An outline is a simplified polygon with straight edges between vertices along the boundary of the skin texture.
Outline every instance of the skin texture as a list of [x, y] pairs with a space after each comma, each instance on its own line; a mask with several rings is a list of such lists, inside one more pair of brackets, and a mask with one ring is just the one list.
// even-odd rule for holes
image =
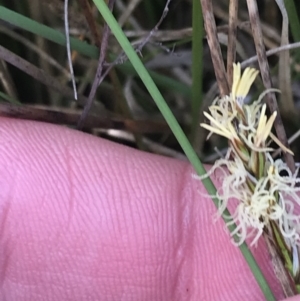
[[[205, 192], [201, 182], [192, 178], [193, 170], [188, 163], [145, 153], [66, 128], [42, 123], [0, 118], [0, 300], [129, 300], [151, 301], [220, 300], [265, 300], [238, 248], [232, 245], [221, 220], [214, 222], [213, 216], [216, 210], [211, 200], [202, 196]], [[272, 270], [269, 256], [262, 240], [253, 251], [278, 300], [283, 299], [283, 294]]]

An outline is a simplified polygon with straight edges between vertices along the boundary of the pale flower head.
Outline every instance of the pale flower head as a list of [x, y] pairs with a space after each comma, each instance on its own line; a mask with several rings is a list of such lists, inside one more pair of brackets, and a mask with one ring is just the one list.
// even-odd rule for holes
[[209, 107], [210, 114], [204, 112], [205, 117], [210, 120], [210, 125], [203, 123], [199, 124], [203, 127], [211, 132], [208, 137], [213, 133], [220, 135], [230, 140], [240, 141], [240, 139], [233, 124], [238, 118], [238, 114], [243, 111], [241, 109], [244, 100], [249, 91], [250, 88], [258, 73], [257, 69], [251, 68], [246, 68], [246, 69], [241, 77], [241, 68], [240, 63], [233, 65], [233, 84], [231, 94], [222, 98], [218, 98], [214, 101], [213, 105]]
[[[221, 186], [218, 190], [217, 196], [221, 202], [218, 211], [218, 216], [221, 216], [229, 203], [238, 201], [238, 204], [227, 224], [228, 225], [235, 223], [238, 227], [230, 234], [238, 237], [237, 245], [239, 245], [249, 238], [252, 245], [255, 245], [262, 234], [265, 227], [269, 225], [270, 221], [275, 221], [278, 225], [284, 238], [289, 245], [300, 245], [300, 217], [297, 213], [295, 208], [300, 206], [300, 199], [298, 195], [300, 189], [297, 185], [300, 181], [296, 176], [299, 170], [292, 174], [285, 163], [279, 159], [275, 161], [268, 155], [269, 162], [266, 166], [266, 175], [258, 180], [254, 179], [246, 169], [242, 161], [237, 156], [233, 160], [221, 159], [216, 162], [209, 174], [218, 169], [222, 170]], [[248, 184], [249, 179], [256, 186], [253, 192]], [[283, 171], [291, 173], [285, 177], [280, 175]]]
[[[202, 127], [210, 131], [210, 135], [214, 133], [229, 139], [229, 148], [226, 157], [216, 161], [209, 175], [216, 169], [221, 169], [223, 173], [222, 184], [218, 191], [217, 196], [221, 202], [218, 211], [218, 216], [222, 215], [229, 203], [233, 200], [239, 203], [232, 215], [232, 219], [227, 222], [228, 225], [235, 223], [237, 226], [231, 234], [238, 237], [237, 245], [243, 243], [247, 238], [251, 238], [251, 244], [256, 244], [266, 227], [271, 221], [276, 223], [288, 245], [300, 245], [300, 218], [295, 212], [294, 207], [300, 207], [300, 200], [298, 196], [300, 180], [296, 178], [299, 168], [294, 175], [281, 159], [274, 161], [269, 152], [273, 150], [268, 144], [273, 140], [284, 151], [292, 153], [289, 149], [285, 147], [271, 131], [278, 112], [275, 112], [268, 118], [266, 114], [266, 104], [262, 104], [262, 97], [271, 90], [263, 92], [258, 100], [249, 105], [245, 105], [244, 101], [259, 71], [248, 67], [241, 75], [241, 65], [239, 63], [233, 65], [233, 82], [231, 95], [216, 99], [209, 109], [210, 114], [204, 113], [210, 124], [201, 123]], [[283, 171], [289, 176], [281, 176]]]
[[233, 81], [231, 93], [232, 98], [235, 100], [240, 107], [244, 104], [244, 100], [248, 94], [251, 86], [259, 72], [258, 70], [249, 67], [245, 69], [241, 77], [241, 67], [240, 63], [236, 63], [238, 64], [233, 64]]

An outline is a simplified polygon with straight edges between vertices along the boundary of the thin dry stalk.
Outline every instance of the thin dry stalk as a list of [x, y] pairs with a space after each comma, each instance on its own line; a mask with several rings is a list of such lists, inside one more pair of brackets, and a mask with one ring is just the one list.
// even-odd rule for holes
[[136, 51], [139, 53], [140, 52], [141, 52], [145, 45], [149, 42], [152, 37], [152, 35], [156, 32], [163, 21], [167, 15], [169, 10], [169, 5], [171, 1], [172, 0], [167, 0], [167, 1], [160, 19], [159, 20], [155, 26], [143, 40], [138, 47]]
[[[136, 51], [137, 53], [141, 53], [144, 48], [150, 41], [153, 35], [157, 32], [159, 27], [167, 15], [167, 14], [169, 10], [169, 5], [171, 1], [172, 0], [167, 0], [166, 4], [165, 6], [161, 17], [155, 26], [140, 43], [139, 42], [137, 48], [136, 46]], [[123, 64], [128, 59], [124, 52], [122, 51], [115, 60], [114, 62], [110, 63], [104, 63], [104, 65], [108, 68], [103, 73], [100, 79], [100, 82], [104, 81], [103, 80], [112, 69], [115, 66], [119, 64]], [[172, 52], [167, 48], [166, 48], [161, 45], [158, 45], [168, 53]]]
[[17, 89], [16, 88], [13, 80], [8, 69], [7, 68], [6, 62], [2, 60], [0, 60], [0, 81], [2, 84], [3, 88], [9, 96], [13, 98], [14, 99], [18, 99]]
[[[191, 27], [187, 27], [187, 28], [171, 30], [159, 30], [155, 31], [152, 35], [152, 40], [155, 41], [161, 42], [174, 41], [185, 39], [192, 37], [192, 29]], [[125, 35], [129, 38], [139, 38], [147, 36], [149, 34], [149, 30], [124, 30]], [[220, 25], [222, 26], [217, 26], [217, 33], [223, 33], [227, 34], [228, 32], [228, 25]], [[250, 25], [249, 21], [244, 21], [246, 22], [241, 22], [237, 23], [237, 28], [242, 29], [244, 29], [248, 25], [250, 29]]]
[[[49, 109], [49, 107], [45, 106], [14, 105], [6, 103], [0, 103], [0, 116], [7, 117], [16, 118], [46, 122], [56, 124], [63, 124], [73, 126], [79, 118], [81, 111], [70, 109], [65, 109], [60, 107], [56, 109]], [[91, 130], [96, 128], [125, 130], [134, 133], [146, 134], [161, 133], [169, 134], [170, 132], [169, 126], [164, 122], [155, 121], [147, 119], [134, 120], [127, 118], [113, 116], [108, 118], [105, 117], [101, 118], [95, 114], [89, 114], [89, 115], [84, 125], [84, 130]]]
[[[261, 20], [261, 25], [263, 33], [264, 44], [266, 45], [266, 48], [273, 49], [271, 48], [277, 47], [280, 43], [280, 37], [275, 29], [266, 23], [262, 22]], [[239, 24], [238, 28], [247, 33], [252, 36], [250, 21], [249, 23], [249, 17], [247, 13], [242, 10], [241, 10], [239, 14], [239, 20], [238, 24]], [[228, 13], [225, 9], [224, 11], [220, 6], [214, 6], [214, 12], [215, 16], [221, 19], [225, 22], [229, 23], [229, 18]]]
[[[129, 119], [130, 117], [129, 111], [126, 105], [126, 100], [121, 92], [122, 88], [115, 70], [111, 68], [111, 69], [101, 73], [99, 84], [103, 81], [107, 74], [108, 74], [111, 80], [112, 84], [115, 88], [112, 90], [114, 90], [115, 98], [120, 101], [118, 102], [122, 107], [121, 111], [125, 112], [125, 114]], [[100, 48], [101, 46], [102, 37], [102, 33], [98, 29], [98, 25], [95, 21], [93, 15], [92, 10], [88, 1], [86, 0], [80, 0], [80, 3], [82, 7], [83, 11], [83, 12], [88, 23], [94, 39], [95, 44]], [[108, 56], [106, 54], [106, 60], [108, 60]]]
[[82, 9], [90, 30], [92, 34], [95, 45], [99, 47], [100, 49], [101, 44], [102, 36], [97, 24], [94, 19], [93, 13], [89, 2], [87, 1], [89, 0], [78, 0]]
[[68, 15], [68, 0], [64, 0], [64, 18], [65, 28], [66, 44], [67, 54], [69, 67], [71, 78], [74, 94], [74, 99], [76, 100], [78, 99], [77, 92], [76, 84], [73, 66], [72, 61], [71, 51], [70, 40], [69, 30]]
[[[269, 71], [269, 66], [263, 41], [262, 30], [260, 24], [260, 20], [256, 0], [247, 0], [250, 21], [257, 55], [262, 77], [263, 82], [266, 89], [272, 89], [272, 83]], [[280, 116], [276, 98], [275, 93], [267, 93], [267, 100], [268, 106], [271, 112], [278, 112], [274, 125], [278, 138], [284, 146], [288, 147], [288, 142], [284, 127], [283, 126], [281, 116]], [[292, 155], [288, 153], [284, 153], [285, 161], [286, 159], [287, 164], [292, 172], [296, 171], [295, 170], [295, 163]]]
[[[110, 30], [107, 24], [105, 24], [104, 28], [103, 33], [100, 52], [97, 69], [95, 77], [92, 86], [91, 91], [90, 91], [87, 104], [85, 106], [81, 116], [78, 122], [77, 127], [78, 129], [82, 129], [83, 125], [88, 114], [92, 106], [96, 92], [100, 83], [101, 77], [103, 70], [103, 65], [105, 61], [107, 48], [108, 46], [108, 39], [110, 34]], [[109, 8], [112, 10], [115, 0], [110, 0], [109, 3]]]
[[[294, 114], [295, 109], [292, 92], [291, 76], [290, 71], [290, 54], [288, 50], [281, 52], [279, 58], [279, 69], [278, 74], [279, 88], [281, 92], [280, 98], [281, 100], [281, 108], [285, 114]], [[281, 42], [281, 46], [285, 46], [289, 44], [289, 24], [288, 15], [285, 6], [284, 1], [280, 0], [275, 0], [281, 12], [282, 16], [282, 23]]]
[[212, 5], [211, 0], [201, 0], [202, 9], [205, 28], [207, 36], [208, 43], [210, 50], [213, 64], [215, 73], [219, 88], [221, 96], [229, 95], [230, 92], [226, 74], [226, 72], [222, 56], [221, 49], [218, 39], [216, 25], [213, 13], [213, 9]]
[[[55, 90], [59, 93], [73, 100], [73, 91], [72, 89], [61, 84], [60, 81], [50, 75], [41, 69], [38, 68], [22, 58], [5, 48], [0, 45], [0, 58], [26, 73], [31, 76], [38, 81]], [[79, 94], [78, 99], [78, 104], [83, 105], [89, 100], [84, 96]], [[107, 116], [107, 112], [105, 108], [102, 104], [98, 104], [102, 107], [102, 116]]]
[[64, 76], [65, 78], [69, 79], [70, 77], [68, 70], [61, 66], [57, 60], [56, 60], [47, 53], [42, 49], [37, 46], [22, 35], [4, 26], [0, 26], [0, 32], [12, 38], [26, 46], [28, 49], [34, 52], [44, 60], [48, 62], [48, 64], [60, 71]]
[[119, 18], [118, 22], [121, 28], [123, 26], [128, 19], [132, 14], [135, 9], [141, 1], [142, 0], [131, 0], [128, 4], [126, 9], [124, 10], [122, 14]]
[[[89, 30], [87, 22], [83, 14], [78, 13], [78, 10], [74, 8], [76, 7], [71, 5], [72, 6], [69, 6], [68, 16], [70, 28], [75, 28], [79, 30], [83, 35], [86, 35]], [[64, 1], [60, 0], [38, 0], [39, 3], [41, 3], [46, 11], [50, 10], [51, 11], [57, 16], [63, 20], [64, 18]], [[41, 10], [38, 10], [39, 15], [40, 14]], [[32, 2], [34, 1], [29, 1]]]
[[229, 18], [228, 35], [228, 39], [227, 60], [227, 77], [230, 88], [232, 86], [233, 70], [233, 63], [235, 62], [236, 56], [236, 37], [237, 33], [238, 11], [238, 0], [230, 0], [229, 11]]
[[[288, 50], [299, 48], [300, 48], [300, 42], [295, 42], [297, 43], [292, 43], [288, 45], [286, 45], [269, 50], [266, 53], [267, 57], [271, 56], [272, 55], [277, 54], [283, 51]], [[256, 55], [246, 60], [241, 63], [242, 68], [248, 67], [249, 66], [254, 63], [258, 61], [258, 56]]]

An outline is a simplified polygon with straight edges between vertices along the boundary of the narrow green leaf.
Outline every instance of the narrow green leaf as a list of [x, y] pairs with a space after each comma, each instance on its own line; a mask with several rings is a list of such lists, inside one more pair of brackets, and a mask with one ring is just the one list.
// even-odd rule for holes
[[284, 0], [284, 2], [288, 15], [290, 25], [293, 38], [295, 42], [296, 42], [300, 41], [300, 22], [296, 7], [295, 2], [294, 0]]
[[[66, 45], [65, 35], [59, 31], [37, 22], [31, 19], [0, 5], [0, 19], [20, 28], [49, 40], [62, 46]], [[161, 86], [172, 90], [182, 94], [183, 95], [190, 97], [191, 94], [190, 87], [171, 78], [157, 73], [150, 70], [151, 77], [155, 80], [157, 84]], [[98, 59], [99, 53], [99, 49], [95, 46], [89, 44], [85, 42], [79, 40], [75, 38], [70, 37], [70, 43], [72, 49], [77, 51], [82, 54], [94, 59]], [[115, 66], [124, 72], [135, 75], [136, 73], [133, 67], [129, 63], [126, 63]], [[111, 61], [115, 58], [111, 57]]]
[[1, 90], [0, 93], [0, 98], [1, 98], [12, 104], [18, 105], [22, 104], [19, 101], [13, 98], [5, 93], [4, 94]]
[[[166, 103], [157, 87], [128, 40], [107, 6], [104, 0], [93, 0], [99, 11], [118, 41], [131, 62], [136, 71], [160, 110], [165, 119], [189, 160], [192, 164], [198, 174], [202, 175], [206, 173], [204, 167], [198, 158], [196, 154], [183, 131]], [[252, 254], [246, 244], [244, 243], [239, 247], [246, 260], [266, 299], [271, 301], [275, 300], [275, 298]], [[210, 178], [207, 178], [202, 181], [205, 187], [210, 195], [216, 195], [216, 189]], [[228, 227], [231, 233], [236, 228], [235, 224]], [[214, 198], [213, 201], [218, 208], [219, 200]], [[229, 214], [228, 209], [223, 214], [228, 216]]]
[[190, 141], [193, 141], [198, 126], [199, 128], [199, 112], [201, 107], [203, 96], [203, 79], [202, 75], [203, 69], [203, 45], [204, 33], [202, 11], [201, 6], [199, 0], [193, 0], [193, 10], [192, 21], [193, 25], [192, 44], [192, 98], [191, 113], [192, 119]]

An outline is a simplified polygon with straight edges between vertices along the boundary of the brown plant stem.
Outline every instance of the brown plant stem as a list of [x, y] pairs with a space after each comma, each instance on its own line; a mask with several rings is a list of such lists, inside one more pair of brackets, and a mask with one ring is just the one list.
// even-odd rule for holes
[[99, 47], [100, 48], [101, 47], [101, 43], [102, 37], [101, 33], [98, 27], [98, 24], [95, 22], [91, 7], [89, 2], [87, 1], [89, 0], [78, 0], [83, 11], [83, 13], [88, 24], [94, 40], [95, 45]]
[[228, 35], [228, 39], [227, 60], [227, 77], [230, 88], [232, 86], [233, 74], [233, 63], [235, 62], [236, 54], [236, 37], [237, 33], [238, 13], [238, 0], [230, 0], [229, 11], [229, 16]]
[[[26, 73], [31, 76], [38, 81], [51, 88], [55, 90], [61, 94], [73, 100], [74, 95], [72, 89], [61, 84], [59, 80], [49, 75], [44, 71], [42, 70], [5, 48], [0, 45], [0, 58]], [[88, 100], [84, 95], [78, 95], [78, 103], [83, 106]], [[104, 106], [100, 102], [100, 106], [102, 107], [101, 116], [107, 116], [110, 114], [106, 110]]]
[[[269, 66], [263, 41], [262, 32], [256, 0], [247, 0], [249, 14], [251, 26], [257, 54], [263, 82], [266, 89], [272, 88], [272, 83], [269, 71]], [[289, 148], [287, 137], [285, 131], [279, 111], [275, 94], [271, 92], [267, 94], [267, 103], [272, 115], [273, 111], [277, 111], [278, 113], [276, 118], [274, 124], [278, 139], [283, 143], [283, 145]], [[292, 155], [286, 152], [284, 155], [287, 165], [293, 173], [295, 170], [295, 163]]]
[[[81, 116], [80, 117], [77, 126], [78, 129], [82, 129], [84, 123], [89, 111], [91, 109], [96, 92], [100, 83], [101, 77], [103, 70], [103, 65], [105, 60], [107, 48], [108, 46], [108, 39], [110, 34], [110, 30], [107, 24], [105, 24], [104, 28], [103, 33], [100, 52], [96, 74], [92, 85], [91, 91], [90, 91], [87, 104], [85, 106]], [[112, 10], [115, 0], [110, 0], [109, 3], [109, 8]]]
[[[21, 119], [38, 121], [56, 124], [62, 124], [72, 126], [76, 123], [82, 111], [71, 109], [58, 108], [56, 109], [50, 109], [46, 106], [16, 105], [5, 103], [0, 103], [0, 116]], [[154, 121], [146, 119], [134, 120], [128, 118], [124, 118], [120, 116], [113, 116], [109, 118], [104, 117], [102, 118], [95, 114], [89, 114], [84, 125], [84, 129], [89, 131], [96, 128], [125, 130], [130, 132], [143, 134], [148, 133], [170, 133], [170, 130], [168, 126], [165, 122]]]
[[212, 5], [211, 0], [201, 0], [202, 9], [205, 28], [207, 36], [208, 43], [210, 50], [213, 64], [215, 73], [219, 88], [221, 96], [222, 97], [230, 94], [230, 90], [228, 84], [226, 72], [222, 56], [220, 45], [218, 40], [217, 33], [216, 25], [213, 13], [213, 9]]

